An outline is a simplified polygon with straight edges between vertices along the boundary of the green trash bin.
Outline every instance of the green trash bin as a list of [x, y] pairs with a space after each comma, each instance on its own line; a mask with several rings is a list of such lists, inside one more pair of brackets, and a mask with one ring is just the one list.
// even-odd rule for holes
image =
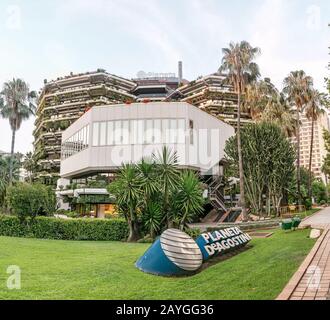
[[293, 223], [292, 219], [284, 219], [286, 220], [282, 220], [281, 225], [282, 229], [285, 230], [290, 230], [292, 229]]
[[301, 219], [298, 217], [296, 217], [292, 219], [293, 223], [292, 221], [292, 228], [294, 229], [298, 228], [301, 222]]

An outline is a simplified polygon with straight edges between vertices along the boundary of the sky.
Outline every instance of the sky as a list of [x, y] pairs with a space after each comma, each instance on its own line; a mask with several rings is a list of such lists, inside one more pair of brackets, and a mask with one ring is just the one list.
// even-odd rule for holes
[[[201, 75], [206, 75], [217, 71], [222, 59], [222, 48], [227, 47], [230, 41], [248, 40], [253, 46], [261, 48], [261, 54], [257, 60], [263, 77], [269, 77], [281, 90], [283, 79], [292, 71], [301, 69], [314, 78], [315, 87], [324, 92], [324, 79], [329, 73], [327, 66], [329, 60], [330, 30], [330, 0], [137, 0], [15, 0], [0, 0], [0, 85], [14, 77], [23, 79], [29, 83], [31, 90], [39, 90], [42, 86], [44, 78], [50, 80], [74, 72], [84, 72], [102, 68], [113, 74], [133, 79], [139, 71], [165, 73], [177, 73], [177, 62], [182, 59], [184, 78], [192, 80]], [[15, 151], [25, 153], [33, 150], [32, 137], [34, 118], [24, 122], [17, 134]], [[10, 151], [11, 131], [6, 120], [0, 119], [0, 150]]]

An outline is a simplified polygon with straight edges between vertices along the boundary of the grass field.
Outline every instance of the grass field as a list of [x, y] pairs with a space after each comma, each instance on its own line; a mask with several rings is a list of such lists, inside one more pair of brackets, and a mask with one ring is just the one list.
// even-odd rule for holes
[[[0, 299], [274, 299], [280, 292], [314, 244], [314, 240], [308, 238], [309, 230], [304, 230], [286, 233], [278, 229], [272, 237], [265, 239], [255, 239], [251, 242], [252, 248], [242, 253], [208, 268], [202, 272], [192, 277], [180, 278], [166, 278], [145, 274], [135, 268], [134, 263], [141, 254], [148, 248], [149, 244], [133, 244], [114, 242], [83, 242], [44, 240], [0, 237]], [[9, 265], [18, 265], [21, 269], [21, 290], [8, 290], [6, 284], [8, 275], [6, 271]]]

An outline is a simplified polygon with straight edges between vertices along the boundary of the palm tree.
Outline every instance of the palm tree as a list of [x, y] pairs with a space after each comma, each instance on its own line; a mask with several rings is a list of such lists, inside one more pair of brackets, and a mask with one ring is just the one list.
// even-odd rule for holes
[[283, 91], [287, 96], [292, 106], [294, 106], [296, 110], [296, 126], [297, 148], [297, 190], [299, 198], [299, 204], [301, 204], [301, 195], [300, 158], [300, 115], [304, 107], [308, 101], [308, 93], [313, 84], [313, 79], [309, 76], [307, 76], [303, 70], [291, 72], [284, 80], [284, 87]]
[[247, 84], [256, 80], [260, 74], [258, 65], [253, 61], [260, 52], [260, 48], [253, 48], [246, 40], [239, 43], [230, 43], [228, 48], [223, 48], [223, 53], [222, 64], [218, 72], [224, 72], [227, 76], [227, 80], [233, 87], [238, 96], [237, 123], [237, 139], [239, 163], [240, 193], [240, 204], [242, 208], [243, 219], [247, 221], [248, 215], [246, 210], [244, 186], [244, 176], [241, 143], [241, 106], [242, 94], [245, 94]]
[[36, 94], [34, 91], [30, 92], [28, 84], [21, 79], [14, 79], [11, 81], [7, 82], [3, 85], [3, 89], [1, 93], [2, 97], [0, 101], [0, 113], [3, 118], [8, 119], [12, 130], [11, 152], [9, 172], [9, 184], [11, 184], [13, 179], [13, 163], [16, 131], [19, 130], [23, 120], [27, 120], [30, 116], [35, 114], [36, 107], [33, 102], [36, 98]]
[[244, 97], [244, 101], [243, 108], [245, 111], [249, 112], [253, 120], [260, 120], [267, 106], [272, 99], [279, 94], [275, 86], [268, 77], [263, 80], [254, 81], [246, 86], [246, 92]]
[[312, 194], [312, 157], [313, 151], [314, 135], [314, 131], [315, 121], [317, 121], [319, 117], [324, 111], [321, 107], [322, 101], [322, 97], [318, 90], [312, 89], [308, 91], [308, 103], [306, 107], [306, 115], [307, 119], [311, 120], [312, 124], [311, 129], [311, 140], [310, 147], [309, 168], [308, 193], [309, 198], [311, 198]]
[[160, 188], [162, 192], [163, 196], [163, 213], [166, 220], [167, 227], [171, 227], [169, 204], [170, 195], [176, 188], [178, 184], [179, 171], [178, 170], [178, 157], [176, 152], [172, 152], [169, 148], [163, 147], [161, 152], [158, 152], [158, 154], [153, 154], [152, 157], [156, 165], [156, 172], [158, 176], [160, 184]]
[[23, 168], [27, 171], [30, 184], [32, 181], [33, 174], [35, 171], [36, 165], [37, 165], [32, 152], [27, 152], [24, 157], [23, 160]]
[[116, 180], [109, 185], [107, 189], [108, 189], [109, 193], [115, 195], [116, 199], [116, 203], [120, 210], [124, 215], [128, 223], [129, 227], [129, 235], [127, 241], [132, 242], [137, 241], [140, 237], [139, 225], [138, 220], [138, 209], [141, 199], [142, 194], [141, 187], [141, 179], [139, 175], [135, 165], [131, 164], [123, 164], [121, 169], [117, 175]]
[[270, 98], [260, 118], [260, 121], [272, 122], [279, 126], [287, 137], [293, 136], [296, 131], [296, 120], [295, 113], [292, 109], [290, 104], [286, 98], [283, 93], [276, 93]]

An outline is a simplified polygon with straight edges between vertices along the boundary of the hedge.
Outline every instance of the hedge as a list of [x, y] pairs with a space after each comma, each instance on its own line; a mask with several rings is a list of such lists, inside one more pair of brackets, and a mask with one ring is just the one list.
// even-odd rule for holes
[[22, 237], [46, 239], [67, 240], [79, 240], [102, 241], [120, 241], [127, 238], [128, 234], [128, 227], [126, 221], [122, 219], [107, 219], [103, 220], [97, 219], [67, 219], [69, 220], [49, 217], [37, 217], [33, 220], [27, 220], [22, 224], [16, 216], [10, 216], [0, 215], [0, 236]]

